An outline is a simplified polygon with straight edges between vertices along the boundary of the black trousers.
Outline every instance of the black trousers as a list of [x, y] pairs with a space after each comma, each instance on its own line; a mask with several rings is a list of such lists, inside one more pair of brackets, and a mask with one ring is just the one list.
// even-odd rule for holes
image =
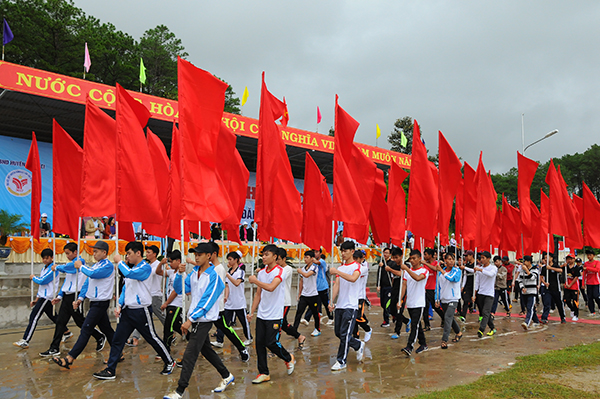
[[38, 297], [31, 311], [28, 325], [23, 335], [23, 340], [29, 342], [31, 339], [34, 333], [40, 318], [44, 312], [56, 325], [57, 319], [53, 312], [53, 308], [50, 300], [43, 298]]
[[181, 396], [189, 385], [189, 381], [194, 371], [195, 365], [200, 352], [204, 357], [219, 373], [223, 379], [229, 377], [229, 371], [224, 365], [219, 357], [212, 348], [210, 342], [209, 333], [213, 323], [209, 322], [200, 322], [198, 323], [193, 323], [188, 335], [189, 341], [186, 347], [182, 360], [182, 369], [178, 383], [177, 391]]
[[[57, 318], [56, 325], [52, 342], [49, 349], [59, 350], [60, 342], [65, 331], [67, 331], [67, 324], [72, 317], [78, 327], [82, 328], [85, 318], [82, 312], [83, 304], [76, 310], [73, 309], [73, 303], [75, 300], [75, 293], [65, 294], [62, 299]], [[91, 335], [98, 341], [104, 336], [97, 329], [93, 329]]]
[[[326, 313], [329, 319], [333, 319], [333, 316], [328, 307], [329, 302], [328, 289], [320, 291], [318, 291], [319, 300], [318, 309], [318, 313], [322, 315], [321, 306], [324, 306], [325, 310]], [[313, 315], [313, 313], [310, 306], [305, 315], [305, 320], [310, 321], [310, 319]]]
[[308, 306], [311, 310], [312, 314], [314, 318], [315, 328], [320, 331], [320, 324], [319, 295], [307, 297], [305, 296], [300, 296], [298, 303], [294, 322], [293, 327], [297, 330], [300, 324], [300, 321], [305, 310]]
[[484, 332], [487, 325], [492, 332], [495, 328], [494, 322], [494, 318], [491, 314], [491, 310], [494, 302], [494, 297], [485, 295], [477, 294], [476, 299], [481, 318], [479, 329], [479, 331]]
[[282, 320], [264, 320], [257, 317], [256, 322], [255, 344], [259, 374], [269, 375], [268, 363], [267, 348], [274, 354], [286, 362], [291, 361], [291, 356], [287, 350], [279, 342]]
[[389, 320], [390, 312], [391, 301], [392, 287], [380, 287], [380, 304], [382, 308], [383, 312], [383, 319], [386, 324], [389, 324]]
[[473, 294], [473, 286], [471, 285], [465, 285], [465, 286], [462, 291], [461, 295], [462, 299], [462, 304], [461, 311], [460, 315], [464, 318], [466, 317], [467, 312], [469, 308], [472, 308], [473, 304], [472, 300]]
[[507, 314], [510, 313], [511, 306], [510, 302], [510, 298], [506, 288], [502, 288], [500, 289], [495, 289], [495, 293], [494, 300], [491, 312], [493, 314], [495, 314], [497, 309], [498, 303], [501, 301], [504, 307]]
[[288, 323], [287, 316], [290, 309], [290, 306], [285, 306], [284, 308], [284, 312], [282, 324], [282, 330], [288, 335], [293, 337], [297, 340], [300, 336], [300, 335], [296, 328], [292, 327], [294, 326]]
[[[224, 309], [224, 315], [226, 324], [228, 325], [230, 329], [236, 317], [239, 319], [243, 329], [244, 334], [247, 339], [252, 339], [251, 331], [250, 330], [250, 326], [247, 320], [246, 313], [246, 309], [238, 309], [234, 310], [228, 309]], [[218, 328], [216, 338], [218, 342], [223, 342], [224, 332]]]
[[168, 352], [170, 353], [171, 346], [176, 331], [181, 335], [182, 315], [182, 308], [175, 306], [167, 306], [165, 320], [163, 326], [163, 341], [166, 347]]
[[337, 354], [337, 361], [341, 364], [346, 364], [348, 351], [350, 346], [357, 351], [361, 348], [361, 342], [352, 335], [356, 321], [356, 315], [357, 311], [353, 309], [335, 309], [334, 316], [334, 332], [340, 341]]
[[91, 335], [92, 335], [96, 326], [100, 329], [100, 330], [105, 336], [112, 349], [114, 332], [107, 313], [110, 304], [110, 300], [103, 301], [90, 301], [90, 307], [84, 322], [79, 336], [75, 344], [69, 353], [72, 358], [76, 359], [83, 350], [87, 344]]
[[[214, 323], [217, 329], [217, 336], [219, 336], [219, 331], [231, 341], [238, 350], [240, 352], [244, 351], [246, 348], [242, 341], [237, 334], [233, 328], [229, 326], [226, 320], [225, 313], [224, 311], [220, 311], [218, 319]], [[218, 341], [218, 338], [217, 341], [222, 343], [223, 341], [221, 337], [221, 341]]]
[[590, 313], [595, 313], [595, 306], [594, 301], [598, 306], [600, 309], [600, 285], [592, 285], [588, 284], [587, 286], [588, 306]]
[[412, 351], [417, 340], [420, 345], [426, 345], [426, 340], [421, 321], [425, 312], [425, 308], [407, 308], [411, 321], [411, 326], [410, 333], [408, 338], [407, 347], [410, 351]]
[[[441, 308], [435, 306], [435, 289], [433, 290], [426, 290], [426, 307], [424, 308], [428, 309], [430, 304], [434, 312], [441, 318], [442, 322], [443, 323], [445, 315]], [[426, 328], [430, 328], [430, 322], [429, 317], [424, 317], [424, 323]]]
[[398, 335], [402, 334], [401, 333], [402, 326], [404, 323], [407, 327], [409, 325], [410, 319], [404, 316], [404, 311], [406, 307], [406, 303], [405, 300], [402, 304], [400, 309], [397, 308], [397, 303], [393, 305], [396, 312], [395, 319], [395, 321], [394, 332]]
[[400, 291], [399, 286], [392, 286], [392, 288], [390, 298], [389, 312], [392, 317], [393, 321], [397, 322], [396, 318], [398, 314], [397, 304], [398, 304], [400, 300], [399, 295], [400, 295]]
[[552, 303], [553, 301], [557, 308], [558, 306], [558, 310], [561, 320], [565, 319], [565, 313], [562, 300], [560, 291], [549, 290], [544, 287], [544, 291], [542, 292], [543, 310], [541, 319], [547, 322]]
[[573, 313], [575, 317], [579, 317], [579, 308], [578, 310], [579, 302], [579, 291], [577, 290], [565, 289], [564, 292], [564, 298], [563, 300], [566, 305], [570, 308]]
[[356, 322], [353, 330], [353, 334], [358, 340], [359, 336], [358, 326], [360, 326], [365, 332], [371, 331], [371, 327], [369, 326], [369, 322], [365, 313], [366, 305], [366, 301], [363, 299], [359, 299], [359, 303], [357, 313]]

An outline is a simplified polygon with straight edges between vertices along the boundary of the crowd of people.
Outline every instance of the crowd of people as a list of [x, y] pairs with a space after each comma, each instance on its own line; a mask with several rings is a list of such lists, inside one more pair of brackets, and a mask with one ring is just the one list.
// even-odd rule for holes
[[[295, 270], [286, 263], [286, 250], [270, 243], [262, 249], [262, 266], [248, 275], [239, 252], [227, 253], [227, 266], [220, 262], [220, 247], [213, 241], [197, 244], [185, 260], [177, 249], [159, 261], [159, 248], [136, 242], [127, 243], [125, 260], [118, 253], [110, 262], [107, 242], [99, 241], [93, 246], [94, 265], [86, 265], [73, 241], [63, 246], [68, 264], [55, 265], [53, 251], [45, 248], [41, 253], [44, 266], [39, 276], [30, 275], [38, 290], [23, 338], [13, 345], [27, 349], [43, 312], [57, 325], [48, 350], [39, 354], [68, 370], [83, 351], [91, 336], [96, 340], [96, 351], [102, 351], [108, 341], [111, 352], [104, 368], [93, 374], [96, 379], [114, 379], [126, 345], [137, 346], [142, 336], [165, 364], [160, 374], [170, 375], [178, 366], [182, 368], [177, 388], [164, 398], [181, 398], [187, 388], [200, 353], [217, 370], [222, 380], [213, 392], [223, 392], [236, 380], [213, 348], [222, 348], [225, 336], [235, 346], [242, 361], [250, 361], [249, 345], [254, 344], [258, 373], [252, 384], [259, 384], [271, 380], [267, 350], [283, 361], [287, 374], [293, 374], [296, 363], [294, 356], [280, 342], [281, 331], [294, 338], [302, 350], [306, 337], [299, 332], [299, 325], [314, 322], [312, 337], [320, 337], [323, 323], [332, 325], [339, 344], [332, 372], [339, 372], [347, 367], [350, 347], [356, 352], [356, 361], [362, 363], [366, 344], [371, 339], [372, 329], [367, 316], [367, 284], [369, 269], [365, 252], [356, 249], [354, 241], [346, 241], [340, 244], [341, 265], [328, 268], [319, 249], [304, 252], [304, 266], [296, 268], [299, 278], [296, 313], [292, 324], [287, 319], [293, 302], [292, 279]], [[496, 335], [495, 319], [499, 303], [504, 309], [506, 317], [512, 317], [513, 304], [519, 304], [524, 320], [521, 324], [524, 331], [548, 322], [549, 315], [556, 309], [562, 323], [567, 323], [567, 308], [572, 322], [578, 321], [580, 293], [587, 303], [591, 317], [595, 317], [595, 305], [600, 306], [600, 264], [592, 251], [586, 251], [587, 263], [569, 253], [564, 264], [559, 265], [553, 253], [543, 254], [537, 264], [530, 255], [510, 263], [508, 257], [494, 256], [488, 252], [459, 251], [454, 248], [437, 255], [433, 249], [403, 251], [395, 247], [384, 249], [377, 270], [376, 283], [383, 313], [382, 328], [395, 326], [390, 339], [399, 339], [404, 326], [409, 335], [402, 351], [407, 357], [428, 350], [426, 332], [431, 330], [429, 311], [439, 315], [442, 324], [441, 349], [448, 349], [450, 341], [456, 344], [461, 341], [467, 314], [477, 312], [479, 319], [477, 335], [481, 337]], [[73, 336], [67, 325], [71, 318], [81, 330], [76, 342], [65, 356], [61, 357], [60, 344]], [[171, 353], [178, 336], [188, 341], [182, 358], [177, 361]], [[114, 295], [119, 297], [114, 312], [118, 322], [114, 330], [107, 313]], [[256, 289], [248, 311], [245, 290], [246, 281]], [[153, 315], [163, 324], [162, 335], [155, 330]], [[234, 322], [241, 325], [245, 340], [232, 327]], [[84, 316], [82, 303], [87, 299], [90, 308]], [[58, 314], [54, 316], [53, 307], [61, 301]], [[215, 340], [211, 342], [211, 329], [216, 326]], [[66, 275], [59, 289], [59, 273]], [[538, 317], [537, 304], [543, 305], [543, 312]], [[254, 335], [249, 327], [255, 319]]]

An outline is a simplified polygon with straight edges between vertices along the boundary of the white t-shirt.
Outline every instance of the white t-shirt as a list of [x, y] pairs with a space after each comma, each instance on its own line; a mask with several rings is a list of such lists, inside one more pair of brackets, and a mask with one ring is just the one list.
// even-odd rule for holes
[[[167, 276], [167, 298], [170, 296], [174, 289], [173, 285], [175, 277], [177, 273], [175, 270], [169, 268], [166, 272]], [[168, 306], [182, 307], [182, 295], [177, 295], [173, 300]], [[186, 273], [182, 273], [182, 281], [185, 281], [186, 277]]]
[[284, 306], [292, 306], [292, 299], [291, 290], [292, 278], [294, 270], [291, 266], [287, 265], [283, 268], [283, 283], [285, 287]]
[[404, 272], [404, 282], [406, 285], [406, 308], [421, 308], [425, 307], [426, 303], [426, 289], [425, 289], [429, 272], [426, 267], [421, 267], [417, 269], [411, 269], [412, 272], [416, 274], [424, 274], [425, 278], [419, 281], [414, 280], [409, 274], [408, 272]]
[[364, 300], [366, 297], [366, 286], [368, 278], [369, 270], [369, 266], [367, 262], [363, 261], [360, 268], [361, 274], [358, 281], [360, 283], [361, 287], [359, 293], [359, 300], [362, 299]]
[[[221, 264], [214, 266], [214, 263], [213, 265], [215, 268], [216, 272], [219, 276], [224, 284], [226, 283], [226, 274], [227, 272], [223, 264]], [[223, 291], [220, 296], [217, 302], [218, 304], [219, 312], [222, 312], [224, 309], [224, 291]]]
[[229, 278], [226, 279], [226, 283], [229, 288], [229, 294], [227, 300], [224, 305], [225, 309], [231, 310], [246, 309], [245, 285], [244, 287], [245, 275], [245, 271], [238, 267], [233, 273], [229, 272], [234, 280], [242, 280], [240, 284], [237, 286], [231, 282]]
[[302, 271], [306, 273], [312, 271], [313, 273], [310, 277], [305, 277], [301, 275], [303, 284], [301, 296], [308, 297], [318, 296], [317, 286], [318, 270], [318, 266], [313, 263], [310, 266], [306, 265]]
[[[285, 293], [285, 287], [283, 283], [281, 283], [271, 292], [265, 290], [261, 290], [261, 299], [258, 306], [257, 317], [263, 320], [280, 320], [283, 318]], [[269, 284], [275, 279], [278, 278], [283, 282], [283, 268], [277, 265], [275, 265], [271, 271], [267, 273], [267, 267], [265, 267], [258, 272], [257, 279], [261, 282]]]
[[[157, 259], [149, 265], [152, 267], [152, 271], [148, 279], [147, 284], [149, 288], [152, 297], [159, 296], [157, 297], [162, 297], [162, 276], [156, 274], [156, 270], [160, 263]], [[163, 265], [163, 272], [165, 268], [165, 265]]]
[[[350, 282], [338, 276], [338, 282], [339, 286], [338, 297], [336, 307], [340, 309], [358, 309], [359, 292], [361, 288], [360, 278], [354, 282]], [[356, 271], [360, 271], [360, 265], [354, 261], [353, 263], [341, 265], [338, 270], [347, 274], [351, 275]]]

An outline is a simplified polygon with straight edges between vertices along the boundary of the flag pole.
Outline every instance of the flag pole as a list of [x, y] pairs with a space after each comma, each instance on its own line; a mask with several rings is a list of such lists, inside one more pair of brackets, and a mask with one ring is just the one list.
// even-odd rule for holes
[[[336, 221], [332, 220], [332, 237], [331, 256], [331, 264], [330, 268], [334, 267], [334, 258], [335, 238], [336, 234], [335, 227], [335, 222]], [[330, 294], [332, 291], [333, 281], [333, 277], [330, 273], [330, 282], [329, 280], [330, 288]]]
[[[34, 259], [34, 255], [33, 234], [30, 241], [31, 245], [31, 262], [30, 260], [31, 275], [35, 274], [34, 273], [34, 262], [33, 257]], [[33, 294], [34, 286], [33, 279], [30, 279], [31, 302], [33, 302]], [[32, 229], [33, 231], [33, 227], [32, 225]]]
[[[55, 276], [53, 276], [54, 284], [53, 300], [56, 296], [58, 284], [61, 280], [59, 278], [57, 282], [55, 277], [60, 275], [59, 274], [59, 273], [55, 271], [56, 276]], [[53, 252], [53, 257], [56, 258], [56, 236], [55, 232], [52, 232]], [[52, 263], [56, 263], [55, 261]]]
[[[79, 220], [79, 225], [77, 230], [78, 232], [78, 236], [77, 251], [75, 260], [75, 262], [79, 256], [80, 258], [81, 248], [81, 227], [82, 219], [80, 215]], [[79, 286], [78, 288], [79, 273], [79, 269], [76, 268], [75, 291], [75, 301], [77, 301], [78, 297], [78, 292]]]
[[4, 61], [4, 56], [5, 54], [4, 49], [5, 51], [5, 47], [3, 44], [2, 49], [2, 61]]
[[[118, 265], [116, 265], [115, 268], [115, 297], [114, 295], [115, 301], [115, 308], [117, 308], [118, 299], [119, 295], [118, 288], [119, 274], [118, 269]], [[116, 219], [116, 216], [115, 218], [115, 222], [116, 250], [117, 254], [119, 254], [119, 223]], [[116, 319], [117, 324], [118, 324], [120, 319], [118, 316]]]
[[[181, 260], [185, 267], [187, 273], [187, 262], [185, 258], [185, 252], [184, 229], [184, 221], [182, 218], [180, 222], [181, 236]], [[182, 314], [183, 318], [182, 319], [187, 321], [186, 310], [186, 300], [185, 283], [185, 279], [182, 275]]]
[[[256, 236], [257, 224], [255, 223], [253, 230], [253, 241], [252, 256], [252, 260], [251, 275], [254, 276], [255, 272], [255, 263], [256, 243]], [[252, 307], [253, 299], [253, 286], [254, 285], [250, 284], [250, 303]]]
[[83, 77], [84, 81], [85, 79], [86, 70], [85, 72], [85, 67], [84, 65], [83, 73]]

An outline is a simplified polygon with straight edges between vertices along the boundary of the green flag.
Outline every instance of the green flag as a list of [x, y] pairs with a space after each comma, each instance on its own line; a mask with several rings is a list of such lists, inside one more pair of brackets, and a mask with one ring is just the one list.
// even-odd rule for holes
[[143, 60], [141, 57], [140, 62], [140, 68], [139, 79], [141, 84], [145, 84], [146, 82], [146, 69], [143, 62]]
[[404, 133], [405, 132], [401, 131], [401, 146], [405, 148], [408, 142], [407, 138]]

